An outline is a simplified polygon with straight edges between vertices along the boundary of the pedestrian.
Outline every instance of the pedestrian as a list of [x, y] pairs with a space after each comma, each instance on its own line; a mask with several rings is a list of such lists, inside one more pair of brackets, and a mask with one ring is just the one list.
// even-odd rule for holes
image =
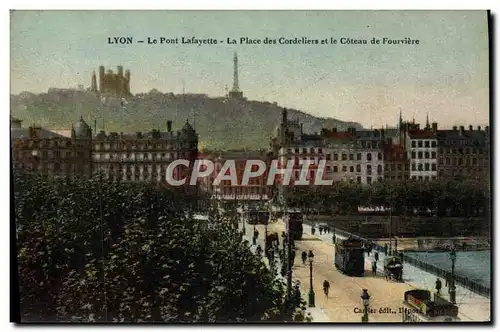
[[377, 263], [379, 259], [379, 254], [377, 250], [374, 255], [374, 258]]
[[371, 249], [370, 244], [366, 243], [365, 247], [367, 254], [368, 258], [370, 255]]
[[377, 261], [373, 260], [375, 261], [372, 261], [372, 275], [375, 276], [377, 275]]
[[312, 236], [313, 235], [315, 235], [315, 230], [314, 225], [311, 229]]
[[307, 256], [307, 254], [304, 250], [301, 255], [302, 261], [304, 265], [306, 264]]
[[319, 227], [319, 232], [321, 236], [323, 232], [323, 228], [321, 227]]
[[330, 285], [328, 281], [326, 280], [324, 280], [323, 285], [323, 290], [326, 297], [328, 298], [329, 291]]
[[294, 265], [294, 261], [296, 254], [295, 250], [294, 249], [291, 253], [291, 263], [292, 267]]
[[262, 248], [261, 247], [260, 245], [261, 244], [257, 245], [256, 251], [259, 256], [261, 256], [263, 252]]
[[440, 292], [442, 287], [442, 283], [440, 279], [438, 277], [435, 284], [436, 291], [438, 296], [439, 294], [440, 296]]
[[388, 250], [388, 246], [386, 242], [384, 245], [384, 255], [387, 255]]
[[256, 229], [254, 232], [254, 237], [257, 238], [258, 238], [259, 233]]
[[255, 235], [254, 235], [252, 239], [252, 242], [254, 246], [256, 245], [256, 241], [257, 239]]

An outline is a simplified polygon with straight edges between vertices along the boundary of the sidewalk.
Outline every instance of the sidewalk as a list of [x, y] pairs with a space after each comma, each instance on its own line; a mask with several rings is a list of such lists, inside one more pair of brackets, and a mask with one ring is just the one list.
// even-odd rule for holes
[[[256, 242], [256, 246], [252, 244], [253, 232], [253, 225], [249, 225], [245, 223], [245, 229], [244, 240], [248, 241], [250, 245], [250, 249], [252, 253], [256, 254], [257, 245], [260, 245], [263, 250], [265, 246], [264, 243], [264, 236], [265, 236], [261, 230], [259, 230], [259, 235]], [[321, 322], [331, 322], [328, 317], [324, 311], [322, 307], [316, 307], [312, 308], [308, 307], [306, 314], [309, 312], [312, 318], [312, 323]], [[277, 270], [278, 272], [277, 278], [286, 281], [286, 279], [280, 273], [282, 265], [281, 261], [278, 259], [276, 259]], [[307, 300], [308, 295], [303, 286], [301, 285], [302, 298]], [[270, 264], [268, 259], [264, 254], [262, 259], [269, 268]], [[282, 239], [280, 237], [280, 248], [282, 244]], [[242, 230], [242, 224], [240, 221], [239, 226]], [[263, 226], [259, 226], [260, 229]]]
[[[459, 311], [459, 318], [463, 321], [472, 321], [479, 322], [490, 321], [491, 313], [491, 303], [490, 299], [474, 293], [469, 290], [456, 284], [456, 300]], [[437, 277], [430, 273], [426, 272], [407, 263], [403, 263], [403, 281], [413, 288], [427, 289], [433, 293], [435, 292], [435, 284]], [[319, 235], [319, 231], [317, 228], [314, 236], [326, 243], [332, 244], [333, 233]], [[379, 259], [377, 268], [377, 272], [383, 275], [383, 261], [385, 257], [384, 253], [379, 251]], [[371, 271], [371, 264], [374, 259], [373, 253], [369, 256], [365, 253], [365, 263], [366, 269]], [[303, 224], [304, 233], [311, 234], [311, 226]], [[441, 295], [449, 301], [449, 295], [446, 288], [444, 287]], [[346, 236], [336, 234], [337, 240], [346, 239]]]

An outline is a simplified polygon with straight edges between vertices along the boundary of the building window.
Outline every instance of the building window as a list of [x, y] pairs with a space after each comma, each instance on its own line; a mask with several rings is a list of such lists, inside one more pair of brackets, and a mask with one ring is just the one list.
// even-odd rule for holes
[[437, 148], [437, 143], [434, 139], [431, 143], [431, 147], [435, 148], [436, 146]]
[[342, 159], [343, 161], [347, 160], [347, 154], [342, 154]]
[[336, 160], [334, 161], [338, 160], [338, 154], [335, 153], [333, 156], [333, 160]]
[[372, 174], [372, 169], [371, 165], [367, 165], [367, 174], [370, 175]]
[[431, 164], [432, 166], [432, 171], [436, 171], [437, 169], [437, 167], [435, 163]]
[[351, 173], [354, 172], [354, 166], [350, 166], [350, 171]]
[[362, 154], [361, 153], [357, 153], [357, 159], [358, 161], [362, 160]]
[[430, 155], [428, 151], [427, 151], [423, 154], [425, 155], [425, 159], [429, 159], [430, 157]]
[[403, 166], [402, 168], [403, 165], [401, 164], [397, 164], [397, 168], [399, 171], [403, 170]]
[[342, 172], [347, 172], [347, 166], [342, 166]]
[[354, 160], [354, 155], [353, 154], [349, 154], [349, 160]]
[[419, 171], [423, 171], [423, 164], [419, 163], [418, 165], [418, 169]]
[[303, 148], [302, 152], [303, 154], [307, 154], [308, 152], [307, 153], [307, 148]]
[[423, 180], [423, 176], [418, 176], [418, 180], [421, 181]]
[[418, 140], [418, 147], [421, 148], [422, 146], [422, 140]]
[[372, 182], [372, 178], [371, 177], [367, 177], [367, 184], [371, 184]]
[[380, 152], [378, 152], [378, 160], [383, 160], [382, 153]]
[[357, 183], [360, 184], [361, 184], [361, 177], [359, 176], [357, 176]]
[[326, 156], [326, 160], [330, 160], [331, 158], [331, 154], [327, 154]]
[[430, 147], [430, 145], [429, 141], [425, 141], [425, 146], [426, 148]]
[[[377, 167], [377, 171], [378, 175], [381, 175], [383, 170], [382, 167], [382, 165], [378, 165]], [[391, 165], [394, 166], [394, 165], [395, 164]]]
[[338, 172], [338, 166], [333, 166], [333, 172]]
[[396, 165], [395, 164], [391, 164], [391, 171], [395, 171], [396, 169]]
[[412, 171], [416, 171], [417, 169], [416, 170], [416, 165], [414, 162], [412, 165]]
[[369, 153], [367, 155], [367, 160], [370, 161], [372, 160], [372, 155], [373, 154]]
[[412, 147], [415, 148], [416, 146], [416, 141], [413, 140], [412, 143]]
[[423, 158], [423, 154], [422, 151], [419, 151], [418, 154], [418, 159], [422, 159]]
[[411, 152], [411, 157], [412, 159], [416, 159], [416, 152], [414, 151]]
[[298, 154], [299, 152], [299, 148], [295, 148], [295, 153]]
[[425, 163], [424, 167], [425, 165], [425, 171], [429, 171], [430, 170], [430, 166], [429, 163]]
[[318, 154], [322, 154], [323, 152], [322, 153], [322, 148], [318, 148]]
[[434, 151], [431, 152], [432, 159], [436, 159], [436, 152]]
[[356, 170], [357, 172], [361, 172], [361, 165], [357, 164], [359, 165], [356, 165]]

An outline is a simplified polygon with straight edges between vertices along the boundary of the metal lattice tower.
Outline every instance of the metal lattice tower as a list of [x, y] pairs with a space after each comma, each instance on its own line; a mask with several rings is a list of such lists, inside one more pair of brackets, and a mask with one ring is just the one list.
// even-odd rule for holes
[[232, 91], [239, 91], [239, 87], [238, 72], [238, 61], [237, 54], [235, 51], [233, 60], [234, 64], [234, 70], [233, 87]]

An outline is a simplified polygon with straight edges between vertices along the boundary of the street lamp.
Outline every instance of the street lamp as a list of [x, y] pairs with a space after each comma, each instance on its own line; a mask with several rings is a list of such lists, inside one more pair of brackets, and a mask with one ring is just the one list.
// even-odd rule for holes
[[314, 255], [312, 251], [313, 250], [309, 250], [308, 256], [310, 265], [310, 282], [309, 301], [309, 307], [315, 307], [315, 296], [313, 288], [313, 277], [312, 277], [313, 261]]
[[361, 298], [363, 302], [364, 309], [364, 313], [362, 317], [362, 322], [364, 323], [368, 323], [368, 311], [370, 296], [367, 291], [367, 289], [363, 289], [361, 296]]
[[336, 227], [334, 223], [333, 225], [333, 230], [332, 241], [334, 245], [336, 242]]
[[395, 235], [394, 240], [395, 238], [395, 242], [394, 255], [396, 255], [398, 251], [398, 239]]
[[454, 269], [455, 271], [456, 253], [455, 249], [453, 246], [450, 253], [451, 263], [452, 261], [451, 272], [451, 279], [449, 282], [449, 289], [450, 301], [454, 304], [456, 304], [456, 297], [455, 280]]

